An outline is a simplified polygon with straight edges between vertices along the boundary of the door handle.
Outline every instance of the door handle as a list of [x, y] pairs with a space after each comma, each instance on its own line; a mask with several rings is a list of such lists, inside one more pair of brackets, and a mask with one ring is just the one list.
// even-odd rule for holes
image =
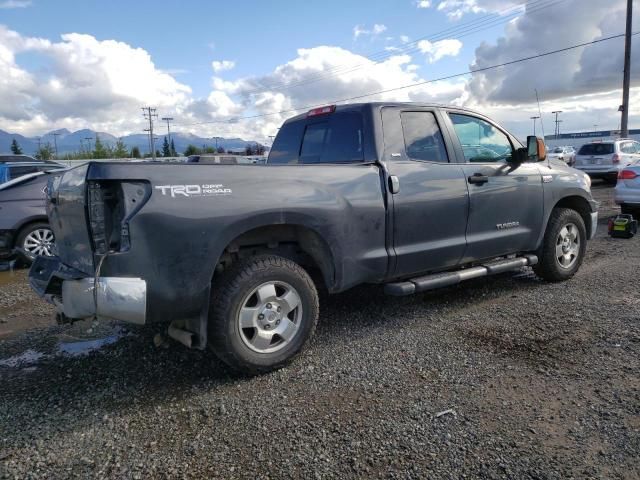
[[392, 194], [396, 194], [399, 193], [400, 188], [399, 179], [396, 175], [390, 175], [388, 179], [388, 184], [389, 190]]
[[483, 174], [479, 173], [474, 173], [473, 175], [468, 177], [468, 182], [471, 184], [478, 184], [480, 185], [488, 182], [489, 181], [489, 177]]

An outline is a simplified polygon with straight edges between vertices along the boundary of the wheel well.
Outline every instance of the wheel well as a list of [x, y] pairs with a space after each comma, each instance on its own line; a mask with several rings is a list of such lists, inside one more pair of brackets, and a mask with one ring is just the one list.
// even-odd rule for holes
[[577, 196], [570, 196], [561, 199], [555, 206], [554, 208], [567, 208], [572, 209], [579, 213], [585, 223], [586, 231], [590, 232], [592, 227], [591, 222], [592, 222], [591, 215], [591, 208], [588, 202], [583, 197]]
[[[217, 264], [214, 275], [227, 269], [239, 260], [264, 253], [276, 254], [294, 261], [309, 270], [315, 281], [321, 280], [328, 289], [334, 282], [334, 265], [332, 253], [325, 241], [318, 233], [306, 227], [298, 225], [269, 225], [250, 230], [238, 236], [227, 245]], [[320, 278], [314, 275], [314, 271], [321, 273]]]

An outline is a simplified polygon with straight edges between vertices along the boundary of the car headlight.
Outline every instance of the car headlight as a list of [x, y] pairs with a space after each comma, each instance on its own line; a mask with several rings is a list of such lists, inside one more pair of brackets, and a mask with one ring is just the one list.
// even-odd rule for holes
[[587, 190], [591, 191], [590, 190], [592, 181], [591, 180], [590, 176], [587, 174], [582, 174], [584, 175], [584, 179]]

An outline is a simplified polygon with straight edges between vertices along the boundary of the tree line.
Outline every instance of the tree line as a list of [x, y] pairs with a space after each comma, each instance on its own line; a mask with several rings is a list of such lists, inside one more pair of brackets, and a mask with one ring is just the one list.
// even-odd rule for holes
[[[93, 149], [89, 146], [73, 152], [67, 152], [58, 159], [65, 160], [82, 160], [116, 158], [148, 158], [153, 156], [148, 152], [142, 155], [138, 146], [128, 149], [122, 140], [118, 139], [115, 145], [105, 145], [96, 133]], [[189, 143], [183, 154], [184, 156], [208, 154], [238, 153], [219, 147], [203, 146], [203, 149]], [[161, 150], [156, 150], [156, 158], [168, 158], [180, 156], [175, 148], [173, 139], [169, 140], [165, 135]], [[40, 160], [51, 160], [56, 158], [55, 150], [49, 141], [39, 146], [34, 156]], [[246, 144], [244, 155], [264, 155], [266, 148], [259, 143], [254, 145]], [[14, 137], [11, 144], [11, 152], [17, 155], [24, 154], [22, 149]]]

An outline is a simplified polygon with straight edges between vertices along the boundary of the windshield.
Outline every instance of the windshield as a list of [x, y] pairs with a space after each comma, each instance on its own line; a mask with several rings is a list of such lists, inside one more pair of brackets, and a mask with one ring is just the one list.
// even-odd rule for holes
[[553, 151], [553, 153], [563, 153], [563, 151], [564, 151], [562, 147], [556, 147]]
[[611, 143], [595, 143], [593, 144], [588, 144], [584, 145], [580, 148], [579, 155], [605, 155], [614, 153], [614, 145]]

